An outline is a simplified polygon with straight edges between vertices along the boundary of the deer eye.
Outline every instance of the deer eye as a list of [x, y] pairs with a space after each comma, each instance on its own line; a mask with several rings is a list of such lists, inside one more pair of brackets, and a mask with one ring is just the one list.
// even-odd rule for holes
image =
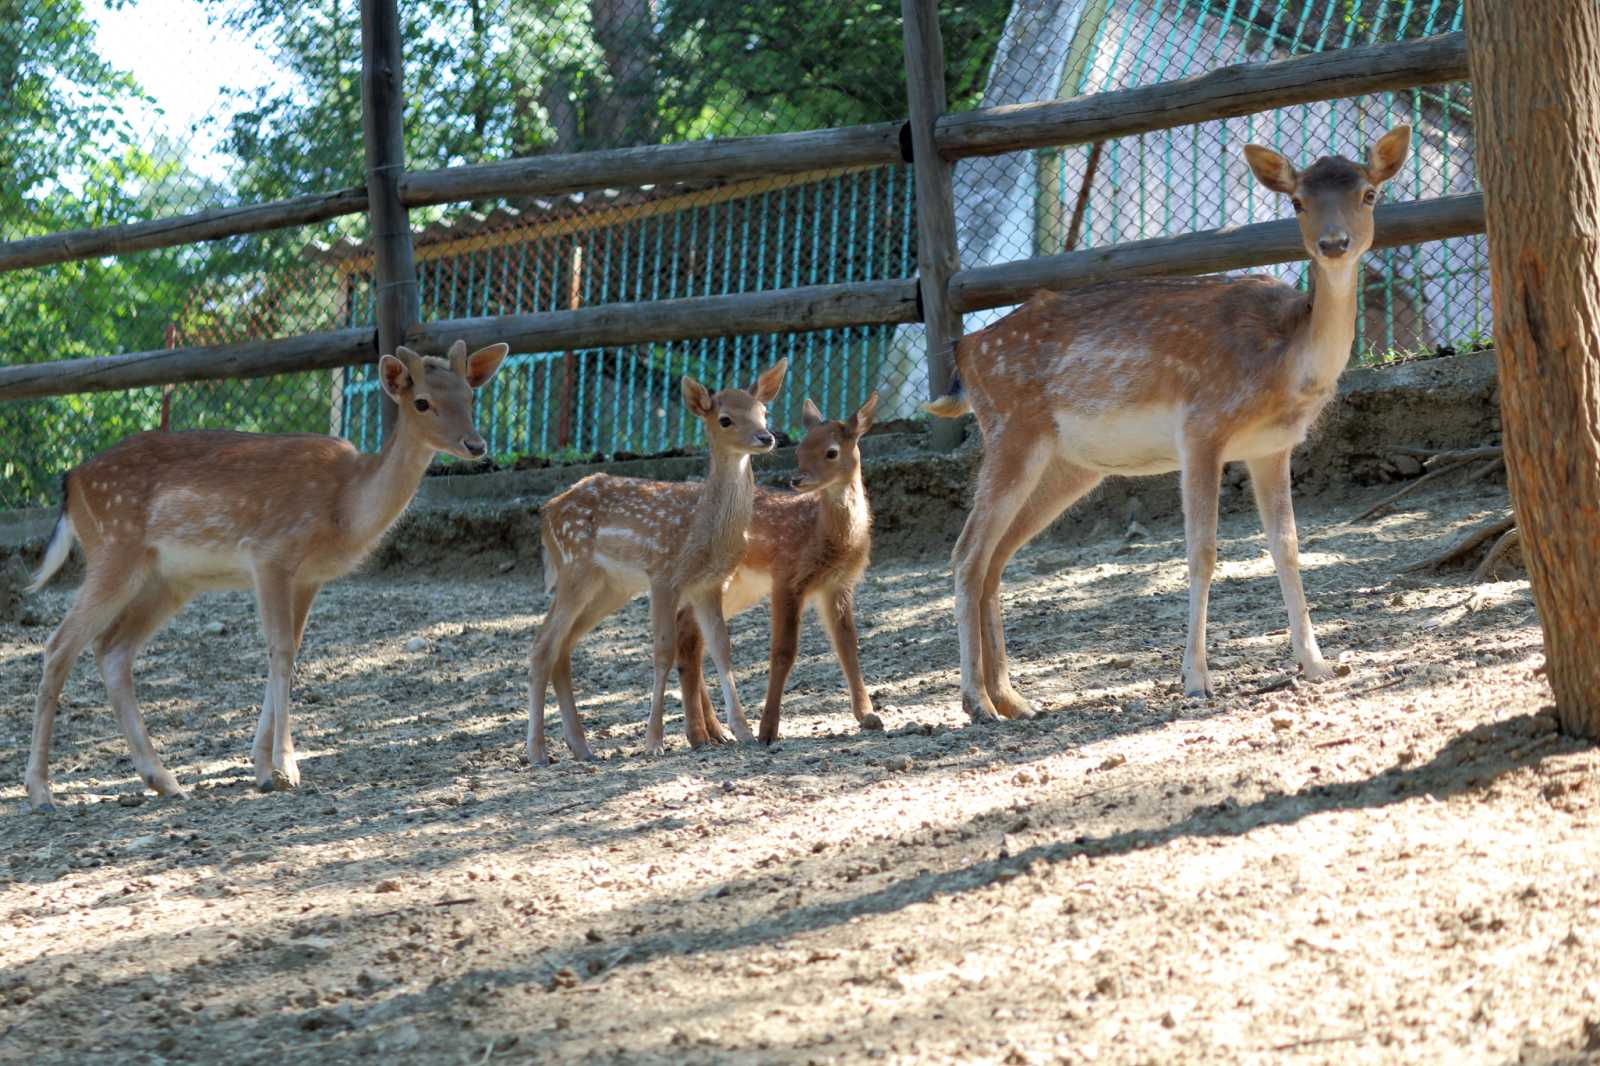
[[731, 417], [724, 415], [719, 418], [719, 424], [724, 428], [730, 427], [733, 423]]
[[839, 451], [837, 447], [832, 447], [826, 450], [826, 458], [829, 460], [836, 460], [839, 455]]
[[1305, 209], [1303, 202], [1299, 197], [1291, 197], [1291, 203], [1293, 208], [1296, 213], [1303, 213]]
[[419, 412], [427, 412], [430, 408], [430, 402], [424, 398], [417, 398], [414, 402], [415, 409]]
[[1363, 203], [1369, 206], [1373, 205], [1376, 199], [1377, 193], [1376, 189], [1368, 188], [1363, 195]]

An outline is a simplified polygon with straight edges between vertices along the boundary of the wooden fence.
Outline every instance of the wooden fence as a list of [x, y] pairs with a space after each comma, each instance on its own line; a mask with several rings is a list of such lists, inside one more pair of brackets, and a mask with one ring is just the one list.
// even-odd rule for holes
[[[1063, 289], [1101, 280], [1214, 272], [1304, 259], [1298, 228], [1291, 220], [1179, 235], [992, 266], [959, 269], [950, 187], [950, 161], [1023, 149], [1090, 143], [1299, 104], [1468, 79], [1467, 45], [1461, 32], [1217, 69], [1198, 77], [1071, 99], [943, 113], [942, 55], [934, 0], [902, 0], [910, 120], [807, 132], [555, 155], [407, 173], [401, 140], [400, 43], [395, 0], [362, 0], [363, 80], [367, 186], [288, 200], [0, 243], [0, 271], [197, 243], [367, 213], [380, 298], [377, 326], [226, 345], [170, 349], [0, 368], [0, 401], [370, 364], [399, 342], [436, 354], [460, 336], [470, 344], [505, 340], [520, 352], [560, 351], [640, 342], [920, 322], [928, 324], [929, 387], [943, 388], [962, 312], [1012, 304], [1036, 289]], [[918, 184], [919, 276], [472, 319], [420, 322], [408, 207], [509, 196], [545, 196], [647, 183], [729, 180], [803, 173], [821, 167], [877, 165], [911, 161]], [[1482, 196], [1471, 194], [1382, 206], [1377, 210], [1375, 246], [1383, 248], [1484, 232]]]

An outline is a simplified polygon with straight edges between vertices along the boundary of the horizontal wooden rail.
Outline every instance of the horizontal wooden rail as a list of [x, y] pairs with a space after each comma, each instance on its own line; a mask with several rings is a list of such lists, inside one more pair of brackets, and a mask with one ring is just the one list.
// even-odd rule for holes
[[428, 322], [407, 336], [419, 351], [436, 354], [457, 338], [464, 338], [470, 347], [504, 340], [517, 352], [557, 351], [711, 337], [774, 333], [916, 322], [918, 318], [916, 279], [888, 279], [725, 295], [594, 306], [554, 312]]
[[[942, 116], [935, 126], [935, 142], [945, 158], [993, 154], [1018, 149], [1089, 142], [1360, 93], [1400, 90], [1468, 78], [1465, 37], [1458, 32], [1415, 41], [1362, 47], [1223, 68], [1189, 79], [1059, 101], [1001, 106]], [[407, 207], [508, 196], [552, 196], [598, 188], [687, 181], [713, 181], [796, 173], [836, 166], [880, 165], [901, 161], [903, 123], [893, 122], [804, 132], [551, 155], [409, 173], [401, 181], [401, 197]], [[312, 223], [367, 210], [365, 189], [350, 189], [259, 205], [211, 210], [183, 216], [0, 243], [0, 271], [184, 244]]]
[[719, 139], [518, 158], [500, 162], [409, 173], [401, 180], [401, 197], [408, 207], [500, 197], [553, 196], [600, 188], [625, 188], [656, 184], [728, 181], [840, 167], [873, 166], [902, 162], [901, 121], [785, 134]]
[[1412, 41], [1356, 47], [1264, 62], [1228, 66], [1186, 79], [1054, 101], [1016, 104], [943, 115], [935, 126], [935, 138], [941, 155], [950, 159], [994, 154], [1021, 149], [1088, 143], [1300, 104], [1469, 79], [1467, 48], [1463, 31]]
[[0, 243], [0, 272], [202, 242], [253, 233], [310, 224], [367, 210], [367, 192], [360, 187], [331, 193], [310, 195], [258, 205], [213, 209], [187, 215], [130, 224], [72, 231]]
[[0, 401], [80, 393], [110, 391], [195, 381], [261, 377], [275, 374], [328, 369], [372, 362], [377, 358], [375, 329], [353, 328], [279, 339], [214, 346], [177, 348], [53, 362], [0, 367]]
[[[637, 303], [606, 304], [572, 310], [422, 323], [407, 338], [420, 351], [439, 353], [458, 337], [473, 345], [505, 340], [517, 352], [557, 351], [700, 338], [918, 322], [917, 279], [902, 278]], [[954, 304], [965, 312], [1017, 303], [1037, 289], [1064, 289], [1097, 281], [1209, 273], [1305, 259], [1298, 226], [1292, 219], [1150, 240], [956, 272], [948, 286]], [[369, 363], [377, 357], [376, 336], [372, 328], [355, 328], [282, 339], [209, 347], [185, 348], [0, 368], [0, 401], [205, 380], [256, 377]], [[1484, 232], [1482, 194], [1466, 194], [1426, 201], [1385, 205], [1377, 208], [1375, 247], [1396, 246]]]
[[[952, 300], [963, 312], [1016, 304], [1039, 289], [1061, 290], [1100, 281], [1214, 273], [1306, 259], [1298, 223], [1290, 219], [1153, 239], [958, 271], [949, 282]], [[1374, 247], [1391, 247], [1485, 232], [1482, 194], [1473, 193], [1415, 202], [1382, 205], [1376, 210]]]

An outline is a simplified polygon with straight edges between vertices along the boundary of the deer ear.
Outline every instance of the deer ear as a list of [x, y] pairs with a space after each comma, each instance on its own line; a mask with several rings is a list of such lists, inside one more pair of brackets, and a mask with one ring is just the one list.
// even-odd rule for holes
[[[475, 390], [481, 388], [496, 372], [509, 351], [509, 345], [501, 342], [480, 349], [464, 359], [465, 371], [462, 375], [470, 387]], [[465, 347], [464, 343], [458, 342], [464, 353]]]
[[[412, 375], [405, 362], [393, 355], [382, 355], [379, 361], [379, 376], [382, 389], [389, 397], [398, 401], [401, 397], [401, 393], [413, 385]], [[408, 350], [401, 348], [396, 350], [403, 352]]]
[[780, 360], [770, 368], [761, 374], [750, 391], [757, 400], [764, 404], [770, 403], [776, 396], [781, 386], [787, 365], [787, 358]]
[[802, 425], [808, 431], [823, 423], [824, 419], [819, 410], [811, 399], [807, 397], [804, 402], [802, 410]]
[[1259, 182], [1270, 190], [1287, 195], [1294, 193], [1297, 182], [1297, 173], [1286, 157], [1275, 151], [1260, 145], [1248, 144], [1243, 150], [1247, 162]]
[[696, 417], [707, 418], [713, 413], [714, 407], [711, 395], [707, 387], [686, 374], [681, 380], [681, 391], [684, 404]]
[[1369, 149], [1369, 159], [1367, 168], [1369, 180], [1375, 185], [1385, 182], [1396, 174], [1407, 156], [1412, 131], [1410, 125], [1402, 124], [1392, 129]]
[[878, 401], [878, 394], [873, 392], [851, 418], [849, 425], [851, 434], [858, 438], [864, 435], [872, 425], [873, 417]]

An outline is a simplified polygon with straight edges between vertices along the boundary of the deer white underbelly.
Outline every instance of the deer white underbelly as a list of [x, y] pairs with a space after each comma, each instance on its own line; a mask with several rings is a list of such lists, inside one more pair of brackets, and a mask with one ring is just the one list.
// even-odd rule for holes
[[169, 539], [154, 541], [158, 571], [163, 577], [176, 584], [200, 588], [231, 588], [246, 587], [251, 584], [251, 566], [244, 542], [203, 544]]
[[724, 587], [723, 598], [724, 617], [732, 617], [763, 601], [770, 595], [772, 584], [771, 573], [741, 566], [734, 573]]
[[1179, 442], [1183, 417], [1176, 406], [1148, 406], [1092, 412], [1058, 410], [1054, 415], [1059, 453], [1068, 461], [1106, 475], [1148, 475], [1179, 469]]

